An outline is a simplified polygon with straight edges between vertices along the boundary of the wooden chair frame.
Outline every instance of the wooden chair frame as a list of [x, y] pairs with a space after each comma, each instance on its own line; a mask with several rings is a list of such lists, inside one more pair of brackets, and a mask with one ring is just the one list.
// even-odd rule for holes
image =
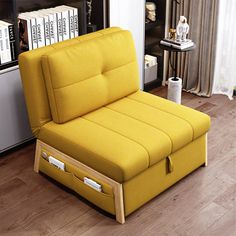
[[42, 151], [42, 149], [45, 150], [49, 151], [52, 155], [58, 156], [62, 162], [64, 161], [86, 172], [90, 175], [103, 182], [111, 186], [113, 190], [114, 196], [115, 205], [116, 221], [122, 224], [126, 223], [125, 222], [124, 206], [123, 195], [123, 185], [102, 174], [91, 168], [63, 153], [50, 146], [43, 142], [37, 139], [35, 155], [34, 170], [37, 174], [39, 171], [39, 163]]

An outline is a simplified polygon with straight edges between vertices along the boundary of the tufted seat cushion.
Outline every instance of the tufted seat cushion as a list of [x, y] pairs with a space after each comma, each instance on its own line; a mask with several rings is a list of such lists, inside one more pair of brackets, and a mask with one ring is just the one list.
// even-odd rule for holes
[[185, 107], [147, 93], [139, 91], [106, 106], [63, 124], [57, 124], [54, 122], [49, 122], [41, 128], [39, 135], [39, 139], [104, 174], [121, 183], [127, 181], [165, 158], [188, 144], [198, 137], [204, 135], [208, 130], [210, 125], [210, 121], [208, 116], [192, 109]]

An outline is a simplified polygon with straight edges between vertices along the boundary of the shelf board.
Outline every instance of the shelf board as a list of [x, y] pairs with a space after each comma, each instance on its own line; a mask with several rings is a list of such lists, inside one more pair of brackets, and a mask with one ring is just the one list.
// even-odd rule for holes
[[0, 65], [0, 73], [3, 73], [1, 72], [7, 70], [7, 69], [15, 66], [18, 65], [18, 60], [14, 60], [16, 61], [11, 61], [11, 62]]

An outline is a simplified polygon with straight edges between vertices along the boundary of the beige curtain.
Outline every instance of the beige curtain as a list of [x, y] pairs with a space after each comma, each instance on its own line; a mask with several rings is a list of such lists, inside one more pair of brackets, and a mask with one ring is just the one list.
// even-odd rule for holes
[[[190, 28], [190, 32], [188, 36], [191, 39], [196, 43], [196, 49], [193, 51], [185, 53], [179, 53], [177, 75], [183, 79], [183, 89], [201, 96], [211, 96], [212, 92], [214, 69], [215, 62], [216, 44], [216, 40], [217, 18], [218, 12], [219, 0], [178, 0], [180, 4], [177, 4], [177, 16], [175, 16], [175, 7], [173, 7], [172, 14], [172, 20], [178, 22], [180, 14], [187, 17]], [[168, 73], [168, 77], [170, 77], [174, 74], [170, 65], [174, 63], [173, 54], [170, 59], [172, 63], [169, 63]]]

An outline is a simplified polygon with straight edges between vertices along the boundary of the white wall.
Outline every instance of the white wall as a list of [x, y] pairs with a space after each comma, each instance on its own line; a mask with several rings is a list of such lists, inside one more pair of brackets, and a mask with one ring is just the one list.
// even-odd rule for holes
[[128, 0], [124, 1], [118, 0], [110, 0], [110, 26], [118, 26], [124, 29], [130, 30], [132, 32], [135, 43], [137, 56], [138, 60], [140, 76], [140, 88], [143, 89], [144, 81], [144, 51], [145, 17], [145, 0]]

